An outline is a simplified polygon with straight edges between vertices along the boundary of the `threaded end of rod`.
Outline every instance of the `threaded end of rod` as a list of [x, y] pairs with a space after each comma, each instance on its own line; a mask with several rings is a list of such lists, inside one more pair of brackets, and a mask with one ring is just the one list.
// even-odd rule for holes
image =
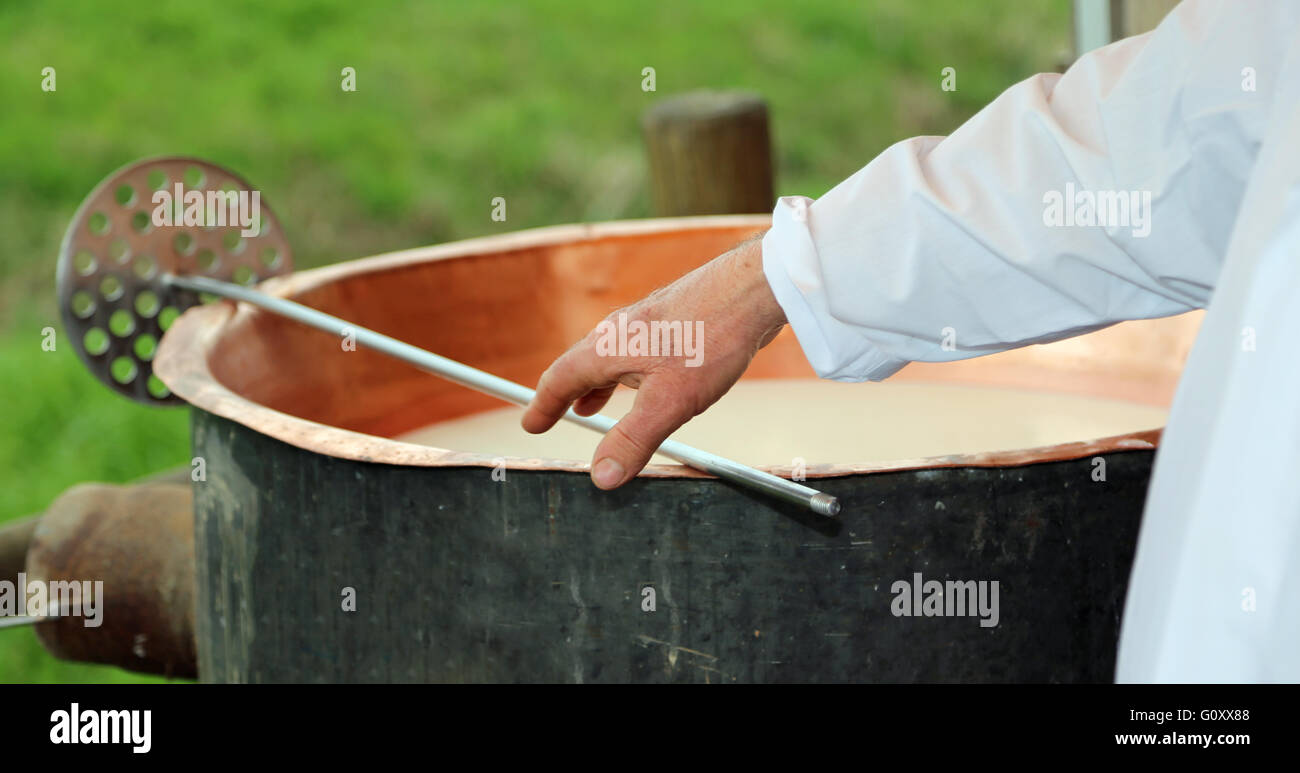
[[817, 513], [829, 517], [834, 517], [838, 515], [840, 511], [840, 504], [837, 498], [825, 493], [820, 492], [812, 496], [810, 502], [812, 510]]

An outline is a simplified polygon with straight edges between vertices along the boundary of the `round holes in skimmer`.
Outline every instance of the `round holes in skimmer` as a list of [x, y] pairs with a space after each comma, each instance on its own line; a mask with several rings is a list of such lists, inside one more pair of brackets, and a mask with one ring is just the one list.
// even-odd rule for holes
[[210, 274], [214, 272], [220, 266], [220, 262], [215, 252], [211, 249], [204, 248], [197, 251], [196, 260], [199, 269], [204, 272]]
[[159, 313], [160, 307], [160, 302], [158, 297], [152, 290], [143, 290], [136, 295], [134, 305], [137, 314], [144, 318], [152, 318]]
[[135, 317], [128, 311], [124, 309], [117, 309], [110, 315], [109, 322], [109, 329], [116, 336], [122, 338], [128, 337], [135, 332], [136, 326]]
[[272, 247], [262, 248], [259, 254], [259, 259], [264, 268], [269, 269], [275, 269], [278, 265], [280, 259], [278, 251]]
[[110, 371], [114, 380], [123, 385], [129, 384], [136, 378], [139, 370], [135, 362], [132, 358], [125, 356], [120, 356], [113, 359], [110, 365]]
[[[70, 225], [60, 251], [58, 276], [60, 309], [67, 335], [91, 371], [114, 390], [133, 399], [153, 404], [182, 402], [153, 375], [152, 367], [165, 332], [188, 307], [213, 297], [180, 290], [163, 280], [168, 276], [201, 275], [245, 285], [292, 271], [292, 254], [281, 224], [257, 189], [230, 171], [196, 158], [171, 157], [138, 162], [114, 172], [85, 199]], [[154, 220], [157, 193], [172, 204]]]
[[83, 336], [83, 347], [87, 353], [93, 356], [100, 356], [107, 352], [110, 342], [109, 336], [101, 328], [95, 327], [90, 327]]
[[157, 272], [157, 264], [152, 256], [142, 255], [136, 258], [133, 264], [133, 272], [139, 279], [144, 280], [152, 279]]
[[95, 312], [97, 305], [92, 295], [84, 290], [79, 290], [73, 294], [71, 301], [71, 308], [74, 314], [80, 319], [88, 319]]
[[237, 229], [231, 228], [224, 232], [222, 236], [222, 246], [226, 253], [232, 256], [236, 256], [242, 253], [246, 245], [246, 242]]
[[185, 171], [183, 175], [183, 184], [188, 189], [197, 189], [203, 186], [206, 180], [206, 176], [203, 171], [198, 166], [189, 166]]
[[167, 306], [160, 311], [158, 317], [159, 326], [164, 331], [168, 330], [174, 322], [180, 316], [180, 311], [176, 308], [171, 306]]
[[151, 335], [147, 334], [143, 334], [135, 338], [133, 347], [136, 357], [142, 361], [151, 361], [157, 348], [157, 340]]
[[98, 267], [98, 263], [93, 254], [87, 250], [79, 250], [73, 257], [73, 266], [77, 273], [83, 276], [89, 276], [95, 273]]
[[108, 248], [109, 257], [114, 261], [120, 264], [128, 261], [131, 255], [130, 246], [126, 240], [119, 238], [111, 241]]
[[116, 276], [111, 274], [104, 277], [99, 284], [100, 293], [105, 300], [111, 302], [115, 301], [122, 297], [124, 291], [124, 287], [121, 280]]
[[156, 399], [161, 400], [166, 398], [171, 395], [170, 391], [157, 376], [151, 373], [147, 380], [147, 387], [148, 393]]
[[108, 216], [102, 212], [95, 212], [89, 217], [88, 226], [91, 232], [96, 235], [103, 235], [108, 233], [110, 229], [110, 222]]

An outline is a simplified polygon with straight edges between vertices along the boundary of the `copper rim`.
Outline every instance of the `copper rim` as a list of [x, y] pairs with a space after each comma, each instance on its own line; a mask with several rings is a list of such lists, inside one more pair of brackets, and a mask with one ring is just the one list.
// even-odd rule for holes
[[[250, 307], [224, 303], [195, 307], [181, 316], [161, 343], [155, 372], [175, 394], [195, 406], [305, 450], [350, 460], [420, 467], [495, 467], [500, 457], [403, 443], [387, 437], [401, 433], [377, 419], [348, 419], [367, 432], [310, 417], [311, 408], [289, 400], [274, 408], [246, 393], [265, 380], [245, 372], [260, 360], [289, 360], [300, 355], [277, 342], [292, 324]], [[549, 262], [541, 275], [555, 274], [556, 259], [586, 279], [595, 263], [572, 268], [572, 253], [599, 254], [609, 245], [668, 240], [667, 250], [674, 238], [708, 242], [691, 260], [698, 264], [769, 223], [767, 215], [660, 219], [549, 227], [398, 252], [342, 263], [267, 281], [261, 288], [401, 338], [403, 332], [350, 316], [348, 305], [372, 283], [408, 288], [412, 272], [468, 273], [471, 268], [483, 277], [502, 276], [494, 261]], [[1024, 388], [1039, 388], [1164, 405], [1169, 402], [1200, 317], [1126, 323], [1077, 339], [954, 363], [910, 365], [894, 379], [944, 380]], [[1013, 466], [1156, 448], [1162, 430], [1158, 429], [1044, 447], [865, 464], [848, 463], [809, 465], [805, 472], [810, 478], [923, 468]], [[813, 376], [789, 330], [757, 357], [746, 378]], [[506, 458], [508, 469], [587, 472], [588, 462], [538, 458]], [[500, 375], [533, 384], [548, 360], [568, 345], [550, 342], [551, 350], [530, 354], [519, 372]], [[632, 301], [681, 269], [670, 265], [638, 287], [631, 281], [614, 299]], [[1090, 354], [1120, 350], [1132, 348], [1108, 374], [1088, 371]], [[694, 478], [710, 476], [679, 465], [652, 465], [642, 474], [648, 477]], [[414, 344], [492, 371], [492, 364], [413, 339]], [[423, 294], [425, 304], [458, 290], [428, 283], [409, 292]], [[467, 396], [465, 414], [491, 406], [492, 399]], [[474, 353], [476, 330], [454, 331]], [[788, 465], [761, 468], [782, 476], [791, 473]], [[590, 281], [619, 283], [624, 271]], [[399, 299], [383, 298], [375, 302], [400, 307]], [[292, 370], [299, 379], [313, 360]], [[230, 388], [229, 380], [245, 380], [241, 388]], [[562, 341], [570, 342], [578, 337], [570, 331]], [[369, 367], [380, 366], [381, 355]]]

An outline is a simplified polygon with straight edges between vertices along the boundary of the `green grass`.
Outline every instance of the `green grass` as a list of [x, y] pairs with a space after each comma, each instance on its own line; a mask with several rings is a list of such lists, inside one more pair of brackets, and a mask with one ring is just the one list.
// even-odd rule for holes
[[[353, 2], [106, 3], [49, 0], [0, 4], [0, 417], [0, 521], [40, 510], [63, 489], [83, 480], [125, 481], [184, 462], [189, 455], [185, 412], [150, 410], [117, 397], [86, 374], [66, 342], [50, 353], [40, 348], [42, 327], [59, 327], [53, 299], [54, 261], [63, 230], [83, 196], [109, 172], [137, 158], [163, 154], [194, 154], [234, 168], [258, 186], [285, 223], [300, 267], [459, 238], [549, 224], [651, 215], [638, 118], [658, 98], [694, 88], [744, 88], [764, 94], [771, 107], [780, 193], [818, 196], [900, 138], [948, 132], [1013, 82], [1055, 66], [1068, 41], [1068, 4], [1062, 0], [837, 0], [791, 3], [661, 0], [648, 4], [582, 0], [525, 3]], [[130, 681], [139, 678], [115, 669], [64, 663], [45, 655], [28, 630], [0, 630], [0, 681]], [[507, 197], [508, 222], [490, 220], [490, 200]], [[957, 68], [958, 91], [940, 91], [940, 70]], [[339, 90], [344, 66], [357, 68], [357, 92]], [[57, 92], [40, 91], [41, 69], [56, 67]], [[641, 69], [656, 67], [657, 93], [641, 91]]]

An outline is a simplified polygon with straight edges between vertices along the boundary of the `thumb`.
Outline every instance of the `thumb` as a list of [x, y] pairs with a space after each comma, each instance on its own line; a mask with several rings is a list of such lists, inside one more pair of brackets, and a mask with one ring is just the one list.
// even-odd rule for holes
[[632, 410], [612, 427], [598, 446], [593, 458], [592, 479], [596, 486], [602, 489], [616, 488], [641, 471], [664, 440], [694, 415], [672, 386], [651, 379], [643, 383], [637, 393]]

